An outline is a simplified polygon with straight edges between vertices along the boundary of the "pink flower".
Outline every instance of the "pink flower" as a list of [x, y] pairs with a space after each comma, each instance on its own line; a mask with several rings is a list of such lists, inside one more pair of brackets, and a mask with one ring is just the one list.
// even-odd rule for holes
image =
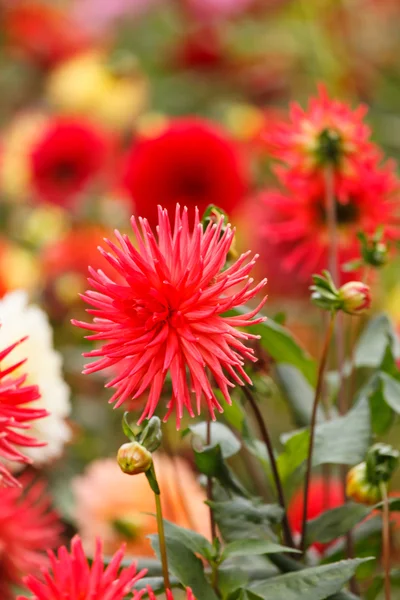
[[45, 483], [40, 481], [33, 482], [33, 478], [24, 474], [20, 480], [24, 487], [0, 488], [0, 545], [1, 551], [0, 574], [0, 600], [7, 600], [16, 599], [12, 589], [12, 585], [20, 585], [23, 577], [48, 565], [48, 560], [46, 552], [50, 548], [54, 548], [59, 544], [62, 527], [58, 516], [50, 507], [50, 500], [45, 490]]
[[130, 221], [137, 240], [137, 249], [127, 235], [115, 234], [120, 246], [108, 241], [111, 252], [101, 251], [125, 283], [117, 283], [101, 272], [90, 269], [91, 277], [89, 281], [95, 291], [89, 291], [82, 297], [94, 308], [87, 311], [95, 316], [93, 323], [73, 322], [78, 326], [95, 331], [88, 339], [105, 341], [104, 346], [85, 354], [98, 359], [85, 367], [85, 374], [113, 367], [124, 361], [124, 368], [107, 386], [117, 389], [110, 401], [119, 406], [128, 400], [138, 398], [148, 389], [148, 398], [139, 423], [153, 415], [159, 401], [167, 373], [171, 375], [172, 393], [165, 419], [176, 409], [178, 428], [185, 408], [193, 416], [191, 392], [194, 392], [199, 415], [203, 396], [213, 420], [215, 408], [222, 413], [222, 407], [216, 397], [207, 374], [207, 368], [227, 401], [231, 403], [229, 387], [251, 381], [243, 368], [245, 358], [255, 362], [253, 351], [245, 346], [242, 341], [255, 337], [238, 329], [261, 322], [263, 318], [252, 319], [264, 303], [265, 298], [256, 309], [242, 315], [222, 316], [228, 311], [252, 299], [265, 284], [265, 279], [252, 288], [253, 280], [248, 277], [257, 257], [245, 263], [248, 253], [244, 254], [233, 264], [223, 271], [235, 233], [228, 224], [224, 231], [222, 222], [210, 224], [204, 231], [196, 209], [193, 232], [189, 228], [188, 210], [176, 207], [174, 232], [171, 228], [168, 212], [159, 207], [159, 222], [156, 238], [146, 219], [139, 218], [141, 233], [134, 218]]
[[[29, 428], [32, 421], [47, 416], [47, 411], [39, 408], [31, 408], [29, 404], [40, 398], [39, 388], [34, 385], [28, 386], [24, 385], [27, 375], [16, 375], [16, 371], [23, 365], [24, 360], [0, 371], [0, 458], [21, 463], [31, 463], [30, 459], [22, 454], [19, 447], [24, 447], [42, 446], [43, 444], [23, 433]], [[6, 466], [0, 462], [0, 484], [11, 485], [19, 485], [18, 481], [13, 477]], [[11, 352], [22, 340], [21, 340], [0, 352], [0, 364]]]
[[[370, 130], [363, 120], [367, 110], [364, 105], [360, 105], [357, 109], [353, 110], [345, 103], [329, 98], [325, 86], [319, 85], [319, 96], [311, 99], [308, 107], [305, 111], [296, 103], [291, 104], [290, 115], [287, 121], [279, 120], [267, 128], [264, 136], [264, 140], [271, 154], [280, 160], [290, 169], [292, 178], [296, 175], [302, 177], [315, 174], [326, 159], [336, 164], [336, 168], [347, 175], [352, 173], [354, 163], [360, 160], [375, 159], [379, 157], [379, 153], [375, 145], [369, 140]], [[330, 138], [331, 142], [326, 138], [327, 134]]]
[[96, 552], [91, 565], [85, 555], [80, 538], [76, 536], [71, 543], [71, 553], [65, 547], [61, 547], [56, 555], [50, 551], [51, 570], [44, 571], [44, 581], [32, 575], [28, 576], [24, 582], [27, 587], [34, 595], [29, 597], [19, 595], [18, 600], [48, 600], [52, 599], [85, 600], [92, 598], [96, 600], [124, 600], [125, 596], [132, 590], [134, 584], [144, 575], [146, 571], [136, 572], [136, 567], [134, 563], [120, 571], [121, 563], [125, 554], [122, 547], [113, 557], [108, 566], [104, 570], [101, 542], [97, 543]]
[[[141, 590], [140, 592], [135, 592], [132, 600], [140, 600], [146, 595], [151, 600], [157, 600], [155, 595], [151, 587], [147, 586], [145, 590]], [[186, 600], [196, 600], [191, 589], [186, 587]], [[170, 590], [166, 590], [166, 600], [174, 600], [173, 594]]]

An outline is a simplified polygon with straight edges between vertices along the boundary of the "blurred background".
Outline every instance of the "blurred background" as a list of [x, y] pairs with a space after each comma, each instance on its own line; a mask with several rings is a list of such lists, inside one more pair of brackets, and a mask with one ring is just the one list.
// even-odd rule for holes
[[[269, 276], [268, 316], [286, 312], [286, 323], [314, 356], [319, 350], [320, 313], [308, 304], [309, 277], [300, 277], [297, 268], [283, 268], [278, 250], [267, 233], [268, 213], [261, 197], [278, 183], [267, 141], [269, 128], [286, 113], [292, 100], [306, 106], [322, 81], [330, 95], [355, 107], [364, 102], [369, 108], [366, 120], [386, 157], [400, 158], [400, 0], [95, 0], [55, 1], [0, 0], [0, 292], [1, 344], [29, 333], [32, 371], [42, 390], [42, 402], [54, 415], [40, 435], [49, 443], [48, 449], [37, 449], [35, 464], [49, 482], [56, 506], [71, 530], [78, 526], [89, 548], [98, 533], [108, 540], [107, 552], [111, 552], [123, 538], [132, 542], [132, 554], [150, 555], [151, 550], [143, 535], [156, 527], [137, 511], [149, 510], [146, 486], [121, 476], [111, 457], [123, 440], [120, 426], [122, 410], [113, 411], [107, 402], [111, 394], [104, 387], [104, 375], [82, 376], [82, 352], [89, 348], [82, 331], [70, 325], [71, 318], [83, 319], [84, 307], [79, 295], [86, 290], [88, 267], [110, 269], [96, 247], [117, 228], [128, 232], [131, 214], [145, 216], [155, 225], [157, 204], [172, 208], [176, 202], [204, 210], [210, 202], [224, 208], [237, 228], [237, 251], [250, 249], [260, 253], [257, 277]], [[171, 489], [166, 516], [185, 526], [207, 527], [199, 516], [203, 495], [189, 467], [190, 450], [170, 426], [166, 431], [167, 446], [187, 459], [169, 464], [165, 454], [163, 474], [180, 471], [185, 490], [192, 489], [190, 503], [185, 504], [181, 489]], [[387, 309], [396, 323], [400, 323], [399, 265], [395, 258], [374, 283], [376, 310]], [[261, 384], [268, 401], [265, 409], [275, 439], [293, 425], [275, 383], [266, 375]], [[121, 496], [138, 498], [137, 506], [121, 501]], [[239, 457], [235, 468], [243, 474], [245, 469]]]

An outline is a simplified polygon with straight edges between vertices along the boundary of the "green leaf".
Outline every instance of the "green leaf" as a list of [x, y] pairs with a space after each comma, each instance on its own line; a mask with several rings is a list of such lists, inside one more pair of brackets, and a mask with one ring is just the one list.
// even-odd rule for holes
[[370, 559], [354, 559], [317, 567], [306, 569], [276, 577], [270, 579], [250, 586], [249, 589], [259, 595], [266, 600], [323, 600], [340, 591], [345, 584], [354, 574], [358, 566]]
[[394, 378], [384, 372], [380, 372], [379, 375], [383, 385], [383, 395], [386, 402], [397, 414], [400, 414], [400, 383]]
[[307, 522], [307, 545], [311, 545], [315, 541], [326, 543], [330, 542], [345, 534], [349, 531], [358, 523], [364, 519], [372, 512], [373, 508], [358, 504], [349, 502], [344, 505], [327, 511], [323, 513], [318, 517]]
[[[313, 459], [313, 466], [318, 466], [324, 464], [342, 464], [353, 465], [363, 460], [371, 440], [370, 409], [366, 398], [361, 398], [353, 408], [346, 415], [317, 425], [315, 431]], [[278, 459], [278, 466], [282, 477], [285, 481], [301, 466], [306, 459], [309, 445], [309, 429], [305, 429], [281, 436], [281, 441], [285, 445], [285, 449]]]
[[255, 539], [248, 539], [246, 540], [239, 540], [229, 543], [224, 549], [222, 555], [222, 560], [226, 560], [228, 558], [255, 555], [260, 555], [284, 552], [298, 552], [298, 551], [267, 540]]
[[277, 524], [281, 522], [283, 514], [283, 510], [278, 504], [263, 504], [260, 500], [255, 498], [249, 499], [238, 497], [237, 498], [223, 502], [208, 501], [207, 503], [213, 508], [216, 518], [222, 517], [229, 518], [233, 520], [243, 520], [251, 523], [260, 524], [265, 522], [269, 524]]
[[346, 415], [321, 424], [317, 425], [315, 438], [313, 466], [325, 464], [340, 464], [353, 465], [362, 461], [371, 442], [370, 410], [367, 400], [361, 399]]
[[[316, 380], [316, 363], [304, 349], [300, 345], [293, 336], [290, 331], [271, 319], [267, 319], [266, 321], [252, 326], [252, 332], [260, 336], [260, 342], [262, 346], [277, 363], [286, 363], [291, 364], [299, 369], [307, 380], [313, 385]], [[250, 310], [248, 307], [241, 307], [227, 313], [231, 316], [244, 314]]]
[[134, 433], [129, 424], [128, 419], [129, 415], [129, 411], [125, 411], [122, 420], [122, 427], [124, 435], [131, 441], [135, 441], [136, 437]]
[[215, 518], [223, 537], [227, 541], [231, 541], [239, 539], [262, 538], [271, 538], [273, 534], [271, 527], [281, 522], [283, 514], [283, 510], [280, 506], [272, 504], [270, 505], [264, 504], [258, 499], [248, 499], [237, 497], [235, 499], [224, 501], [226, 502], [207, 502], [213, 509]]
[[228, 458], [239, 452], [241, 447], [241, 443], [231, 430], [225, 425], [219, 422], [212, 422], [210, 425], [210, 443], [207, 444], [207, 422], [201, 422], [189, 426], [190, 431], [201, 439], [203, 443], [209, 446], [216, 446], [217, 444], [220, 446], [223, 458]]
[[357, 367], [367, 367], [372, 368], [380, 365], [384, 357], [388, 341], [389, 339], [394, 346], [396, 343], [396, 336], [394, 326], [386, 314], [379, 314], [368, 322], [359, 339], [355, 349], [354, 358], [354, 362]]
[[[305, 426], [309, 425], [311, 418], [312, 408], [315, 392], [313, 387], [300, 371], [292, 365], [281, 363], [276, 366], [276, 373], [278, 378], [278, 382], [286, 398], [293, 413], [297, 426]], [[318, 411], [318, 420], [323, 421], [323, 411], [319, 406]]]
[[248, 573], [243, 569], [239, 568], [235, 565], [236, 566], [221, 566], [218, 570], [218, 588], [221, 593], [223, 598], [226, 598], [234, 592], [246, 585], [248, 583], [249, 579]]
[[198, 470], [208, 477], [214, 477], [221, 483], [224, 488], [231, 490], [237, 494], [243, 496], [248, 496], [248, 492], [225, 463], [222, 454], [221, 449], [219, 445], [205, 447], [200, 451], [193, 448], [195, 463]]
[[[195, 596], [204, 600], [218, 600], [216, 595], [207, 579], [205, 575], [202, 561], [182, 543], [176, 539], [172, 539], [166, 536], [166, 542], [169, 568], [171, 572], [184, 586], [191, 587]], [[160, 552], [158, 535], [155, 534], [150, 536], [152, 547], [160, 559]]]
[[214, 549], [211, 543], [202, 535], [196, 532], [179, 526], [169, 521], [164, 519], [165, 534], [169, 539], [178, 541], [185, 545], [190, 551], [208, 558], [212, 557], [214, 553]]
[[385, 400], [384, 393], [384, 386], [379, 374], [375, 373], [374, 374], [366, 385], [360, 392], [360, 394], [366, 397], [369, 403], [371, 414], [371, 423], [373, 431], [376, 435], [382, 435], [389, 429], [392, 424], [394, 415], [393, 411]]

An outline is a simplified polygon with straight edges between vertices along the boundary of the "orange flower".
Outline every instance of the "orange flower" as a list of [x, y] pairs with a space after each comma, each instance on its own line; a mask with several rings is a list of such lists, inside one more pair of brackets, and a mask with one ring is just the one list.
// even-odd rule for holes
[[[102, 538], [104, 543], [104, 552], [108, 555], [114, 553], [123, 542], [127, 542], [127, 551], [130, 555], [141, 556], [153, 556], [150, 542], [147, 536], [157, 531], [155, 518], [148, 513], [155, 513], [154, 497], [144, 474], [129, 476], [122, 473], [115, 459], [101, 459], [90, 464], [85, 473], [74, 480], [73, 485], [76, 501], [76, 510], [75, 514], [78, 527], [86, 552], [94, 552], [96, 536]], [[180, 458], [173, 458], [158, 454], [153, 457], [161, 492], [161, 499], [164, 517], [182, 527], [193, 529], [204, 535], [208, 535], [208, 509], [204, 503], [205, 497], [192, 472], [186, 462]]]

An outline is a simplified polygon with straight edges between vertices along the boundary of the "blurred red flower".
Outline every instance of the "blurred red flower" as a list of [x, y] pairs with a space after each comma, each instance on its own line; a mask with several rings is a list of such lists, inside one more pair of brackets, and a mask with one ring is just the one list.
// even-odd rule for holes
[[[340, 506], [344, 504], [345, 498], [342, 483], [337, 479], [332, 479], [329, 483], [321, 477], [317, 476], [311, 480], [309, 491], [309, 498], [307, 516], [308, 520], [314, 519], [327, 510]], [[304, 505], [304, 493], [303, 488], [299, 488], [292, 497], [288, 509], [288, 518], [291, 529], [294, 534], [301, 534]], [[315, 543], [311, 546], [321, 554], [330, 544]]]
[[370, 130], [363, 120], [368, 109], [362, 104], [353, 111], [346, 103], [330, 98], [324, 86], [320, 84], [318, 96], [311, 99], [308, 108], [304, 110], [296, 103], [291, 104], [289, 120], [278, 119], [265, 129], [263, 139], [271, 155], [278, 159], [289, 169], [292, 182], [295, 177], [313, 176], [321, 170], [325, 161], [334, 164], [337, 171], [348, 176], [353, 174], [354, 164], [364, 160], [377, 159], [380, 155], [378, 149], [370, 140]]
[[[260, 230], [259, 251], [268, 275], [268, 267], [272, 259], [280, 266], [282, 279], [290, 275], [292, 284], [301, 284], [305, 287], [311, 283], [311, 275], [327, 267], [328, 263], [329, 237], [325, 204], [324, 180], [315, 178], [301, 188], [289, 184], [282, 190], [268, 190], [260, 195], [260, 201], [264, 208]], [[379, 225], [383, 226], [385, 237], [389, 239], [398, 239], [400, 234], [399, 205], [400, 207], [399, 184], [395, 176], [392, 163], [381, 167], [370, 168], [369, 163], [360, 163], [355, 167], [354, 176], [349, 178], [338, 176], [335, 183], [336, 208], [338, 228], [338, 259], [339, 265], [360, 257], [360, 245], [356, 235], [360, 230], [371, 235]], [[355, 278], [354, 272], [341, 274], [341, 283]]]
[[57, 555], [50, 553], [51, 570], [45, 572], [43, 581], [30, 574], [25, 580], [25, 584], [34, 596], [19, 596], [17, 600], [48, 600], [52, 598], [64, 598], [70, 600], [82, 600], [92, 598], [96, 600], [123, 600], [132, 589], [134, 584], [145, 575], [145, 571], [136, 572], [136, 564], [132, 563], [127, 567], [120, 570], [124, 554], [123, 547], [114, 555], [106, 568], [104, 567], [101, 543], [98, 541], [95, 553], [91, 565], [85, 555], [80, 538], [76, 535], [71, 542], [71, 550], [70, 554], [65, 546], [58, 549]]
[[28, 0], [20, 2], [16, 0], [6, 5], [2, 29], [5, 33], [6, 46], [17, 56], [21, 56], [43, 68], [49, 68], [61, 61], [84, 49], [87, 45], [87, 41], [77, 23], [73, 23], [65, 10], [47, 2], [38, 2]]
[[48, 565], [48, 558], [46, 552], [59, 544], [62, 527], [57, 514], [51, 508], [50, 499], [45, 490], [45, 483], [41, 481], [34, 482], [32, 477], [24, 475], [19, 479], [23, 487], [5, 488], [0, 488], [0, 545], [1, 551], [0, 574], [0, 596], [2, 600], [14, 600], [15, 594], [12, 588], [13, 585], [21, 585], [23, 577]]
[[[0, 458], [21, 463], [31, 463], [30, 459], [21, 453], [21, 448], [39, 446], [44, 445], [33, 438], [24, 434], [29, 428], [31, 422], [37, 419], [47, 417], [47, 411], [39, 408], [32, 408], [28, 405], [41, 397], [38, 387], [34, 385], [24, 385], [27, 377], [25, 374], [15, 375], [17, 371], [23, 366], [24, 360], [0, 371]], [[12, 476], [6, 465], [0, 462], [0, 491], [2, 484], [12, 486], [19, 485], [17, 480]], [[0, 363], [2, 362], [23, 339], [0, 352]]]
[[[146, 596], [151, 600], [157, 600], [156, 596], [150, 586], [147, 586], [146, 589], [139, 591], [135, 592], [132, 600], [140, 600]], [[190, 588], [186, 588], [186, 600], [196, 600], [194, 594]], [[174, 600], [174, 596], [171, 590], [166, 590], [166, 600]]]
[[173, 119], [169, 125], [156, 136], [142, 138], [134, 142], [127, 158], [124, 176], [124, 184], [136, 207], [136, 213], [148, 219], [152, 226], [157, 222], [157, 204], [163, 205], [172, 215], [177, 202], [188, 207], [192, 223], [196, 205], [201, 215], [209, 204], [215, 204], [225, 210], [228, 214], [232, 213], [242, 200], [247, 188], [247, 172], [242, 156], [236, 143], [216, 124], [193, 117]]
[[89, 184], [107, 177], [111, 152], [111, 140], [98, 128], [84, 121], [73, 119], [56, 118], [44, 128], [31, 151], [31, 180], [33, 188], [39, 199], [52, 203], [65, 206], [70, 204], [76, 199], [77, 195], [85, 190]]
[[178, 428], [185, 408], [190, 416], [194, 416], [191, 390], [193, 390], [199, 415], [203, 397], [213, 419], [215, 410], [223, 411], [210, 382], [206, 369], [211, 373], [227, 402], [231, 403], [229, 388], [234, 386], [231, 380], [240, 385], [251, 381], [243, 368], [245, 358], [255, 362], [254, 351], [241, 342], [253, 337], [241, 329], [263, 320], [259, 318], [252, 320], [265, 300], [252, 312], [230, 317], [223, 316], [226, 312], [251, 300], [265, 284], [265, 279], [252, 288], [253, 280], [248, 278], [256, 259], [245, 262], [249, 253], [244, 254], [228, 268], [222, 271], [235, 234], [229, 225], [222, 229], [222, 219], [217, 225], [211, 223], [204, 231], [196, 210], [193, 232], [189, 226], [188, 211], [177, 206], [173, 233], [167, 210], [159, 208], [158, 236], [154, 236], [146, 219], [139, 218], [141, 233], [133, 217], [132, 222], [138, 249], [134, 247], [128, 236], [115, 232], [119, 247], [108, 240], [111, 252], [101, 251], [125, 283], [117, 283], [100, 272], [91, 268], [89, 282], [95, 290], [89, 290], [82, 298], [93, 307], [87, 311], [95, 316], [93, 323], [74, 321], [75, 325], [96, 332], [87, 339], [105, 341], [104, 346], [85, 354], [98, 359], [86, 366], [85, 373], [91, 373], [123, 364], [124, 368], [107, 386], [117, 388], [110, 401], [119, 406], [125, 401], [137, 398], [149, 389], [147, 402], [138, 423], [154, 415], [168, 371], [171, 375], [172, 393], [165, 419], [176, 409]]

